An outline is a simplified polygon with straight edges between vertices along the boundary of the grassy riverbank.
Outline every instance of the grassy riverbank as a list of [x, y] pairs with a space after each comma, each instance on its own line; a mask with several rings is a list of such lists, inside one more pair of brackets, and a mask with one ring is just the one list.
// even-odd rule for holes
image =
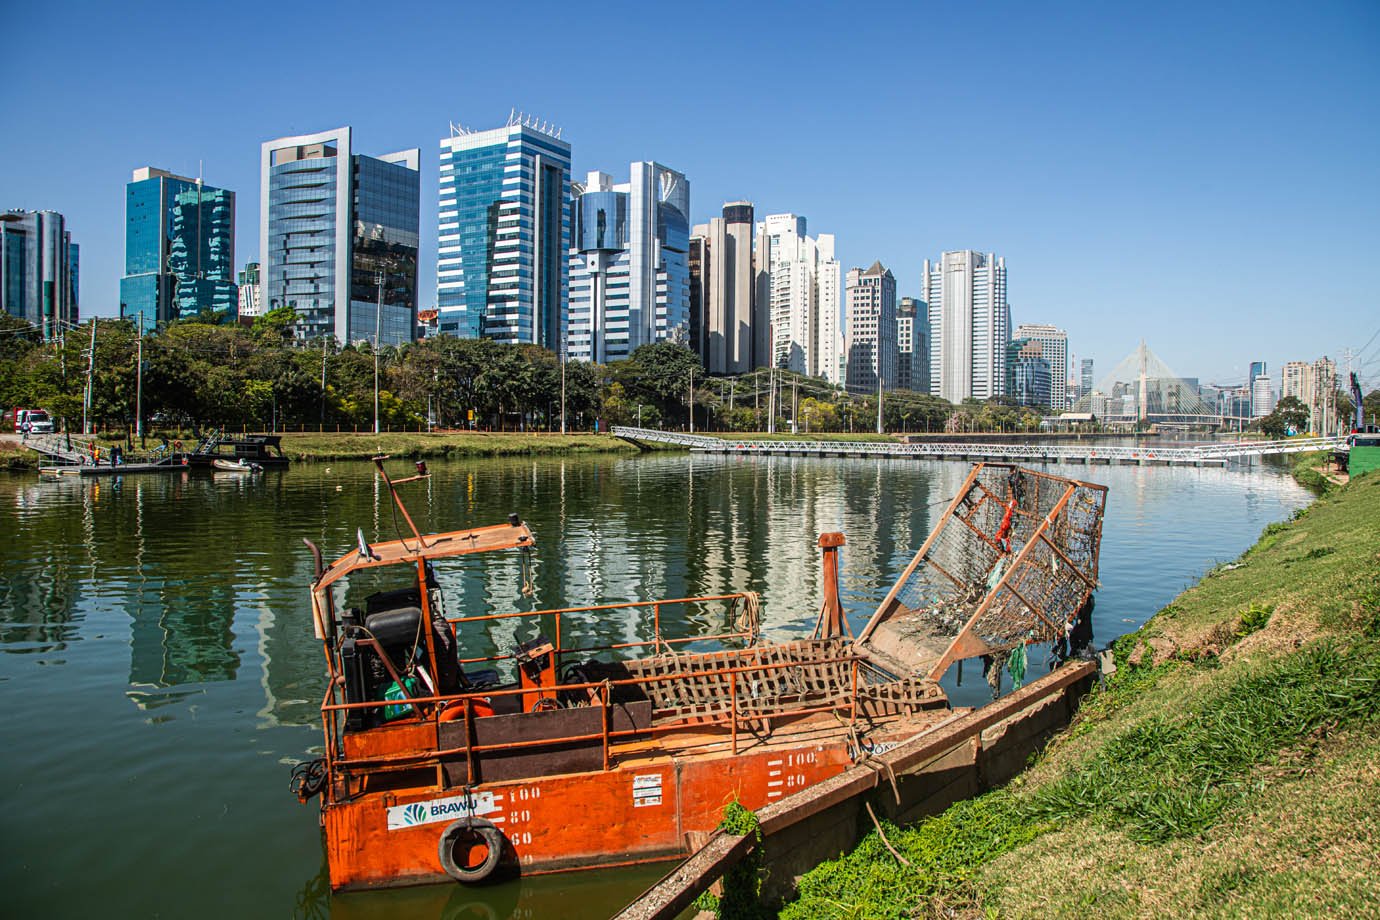
[[608, 434], [575, 434], [462, 432], [458, 433], [291, 433], [282, 435], [282, 449], [294, 460], [333, 460], [368, 459], [380, 452], [394, 457], [415, 459], [514, 456], [528, 455], [543, 456], [618, 452], [635, 453], [638, 448]]
[[1013, 783], [909, 828], [886, 828], [889, 842], [910, 861], [905, 867], [873, 832], [851, 853], [806, 875], [799, 899], [782, 912], [787, 919], [937, 916], [1335, 916], [1376, 915], [1380, 854], [1380, 473], [1331, 489], [1292, 521], [1267, 527], [1258, 543], [1233, 564], [1222, 565], [1116, 646], [1119, 669], [1083, 706], [1071, 728]]

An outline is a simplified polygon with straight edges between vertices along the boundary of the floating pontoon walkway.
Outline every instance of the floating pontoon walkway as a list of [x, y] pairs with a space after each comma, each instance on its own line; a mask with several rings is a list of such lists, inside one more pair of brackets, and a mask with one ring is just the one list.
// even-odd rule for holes
[[1064, 444], [920, 442], [908, 443], [877, 441], [817, 441], [719, 437], [614, 425], [610, 433], [631, 443], [675, 444], [697, 452], [737, 455], [767, 455], [821, 457], [867, 457], [1031, 463], [1220, 466], [1230, 461], [1270, 455], [1334, 450], [1345, 446], [1345, 438], [1295, 438], [1277, 441], [1254, 441], [1173, 447], [1151, 445], [1113, 446], [1094, 443]]

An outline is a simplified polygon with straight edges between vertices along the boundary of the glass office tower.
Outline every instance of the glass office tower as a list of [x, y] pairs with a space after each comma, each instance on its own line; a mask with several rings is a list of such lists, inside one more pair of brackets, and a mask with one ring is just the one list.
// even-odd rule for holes
[[305, 341], [332, 335], [339, 342], [376, 341], [386, 345], [412, 341], [416, 325], [420, 195], [419, 148], [373, 157], [352, 153], [350, 127], [317, 134], [283, 138], [264, 143], [261, 150], [260, 307], [264, 312], [291, 306], [298, 315], [293, 334]]
[[78, 277], [79, 247], [72, 242], [62, 214], [52, 211], [29, 212], [21, 210], [0, 212], [0, 308], [9, 315], [24, 320], [40, 330], [45, 341], [51, 339], [78, 322]]
[[208, 314], [233, 319], [237, 309], [238, 292], [234, 268], [235, 193], [149, 166], [135, 170], [126, 190], [126, 270], [121, 282], [120, 316], [133, 320], [142, 315], [144, 328], [150, 330], [174, 320]]
[[570, 237], [570, 146], [554, 131], [532, 119], [514, 115], [504, 127], [475, 132], [452, 126], [451, 136], [441, 140], [437, 284], [439, 332], [463, 337], [485, 337], [508, 343], [534, 343], [555, 351], [562, 350], [567, 310]]
[[684, 175], [654, 162], [631, 163], [629, 183], [615, 185], [607, 173], [591, 172], [583, 186], [576, 186], [573, 201], [574, 245], [570, 259], [570, 296], [567, 350], [572, 359], [601, 362], [625, 358], [642, 345], [665, 340], [690, 344], [689, 185]]

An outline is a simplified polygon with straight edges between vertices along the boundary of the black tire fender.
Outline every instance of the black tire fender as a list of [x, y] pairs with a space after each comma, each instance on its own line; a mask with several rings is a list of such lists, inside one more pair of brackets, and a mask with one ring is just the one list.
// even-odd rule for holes
[[[441, 834], [438, 843], [438, 856], [443, 870], [458, 882], [472, 884], [483, 882], [493, 874], [502, 857], [506, 841], [500, 830], [490, 821], [481, 817], [466, 816], [458, 819], [449, 824]], [[475, 866], [463, 865], [456, 860], [456, 846], [467, 839], [477, 838], [488, 848], [484, 859]]]

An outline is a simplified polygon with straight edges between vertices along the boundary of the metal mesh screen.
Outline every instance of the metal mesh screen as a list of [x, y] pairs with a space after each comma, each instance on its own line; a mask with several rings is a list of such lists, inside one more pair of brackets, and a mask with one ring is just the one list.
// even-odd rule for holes
[[914, 641], [933, 641], [949, 648], [941, 664], [969, 655], [1013, 647], [1022, 640], [1049, 641], [1056, 638], [1096, 586], [1102, 515], [1106, 497], [1105, 487], [1004, 464], [979, 464], [964, 482], [919, 553], [860, 638], [865, 641], [877, 624], [896, 618], [905, 618], [907, 635]]

